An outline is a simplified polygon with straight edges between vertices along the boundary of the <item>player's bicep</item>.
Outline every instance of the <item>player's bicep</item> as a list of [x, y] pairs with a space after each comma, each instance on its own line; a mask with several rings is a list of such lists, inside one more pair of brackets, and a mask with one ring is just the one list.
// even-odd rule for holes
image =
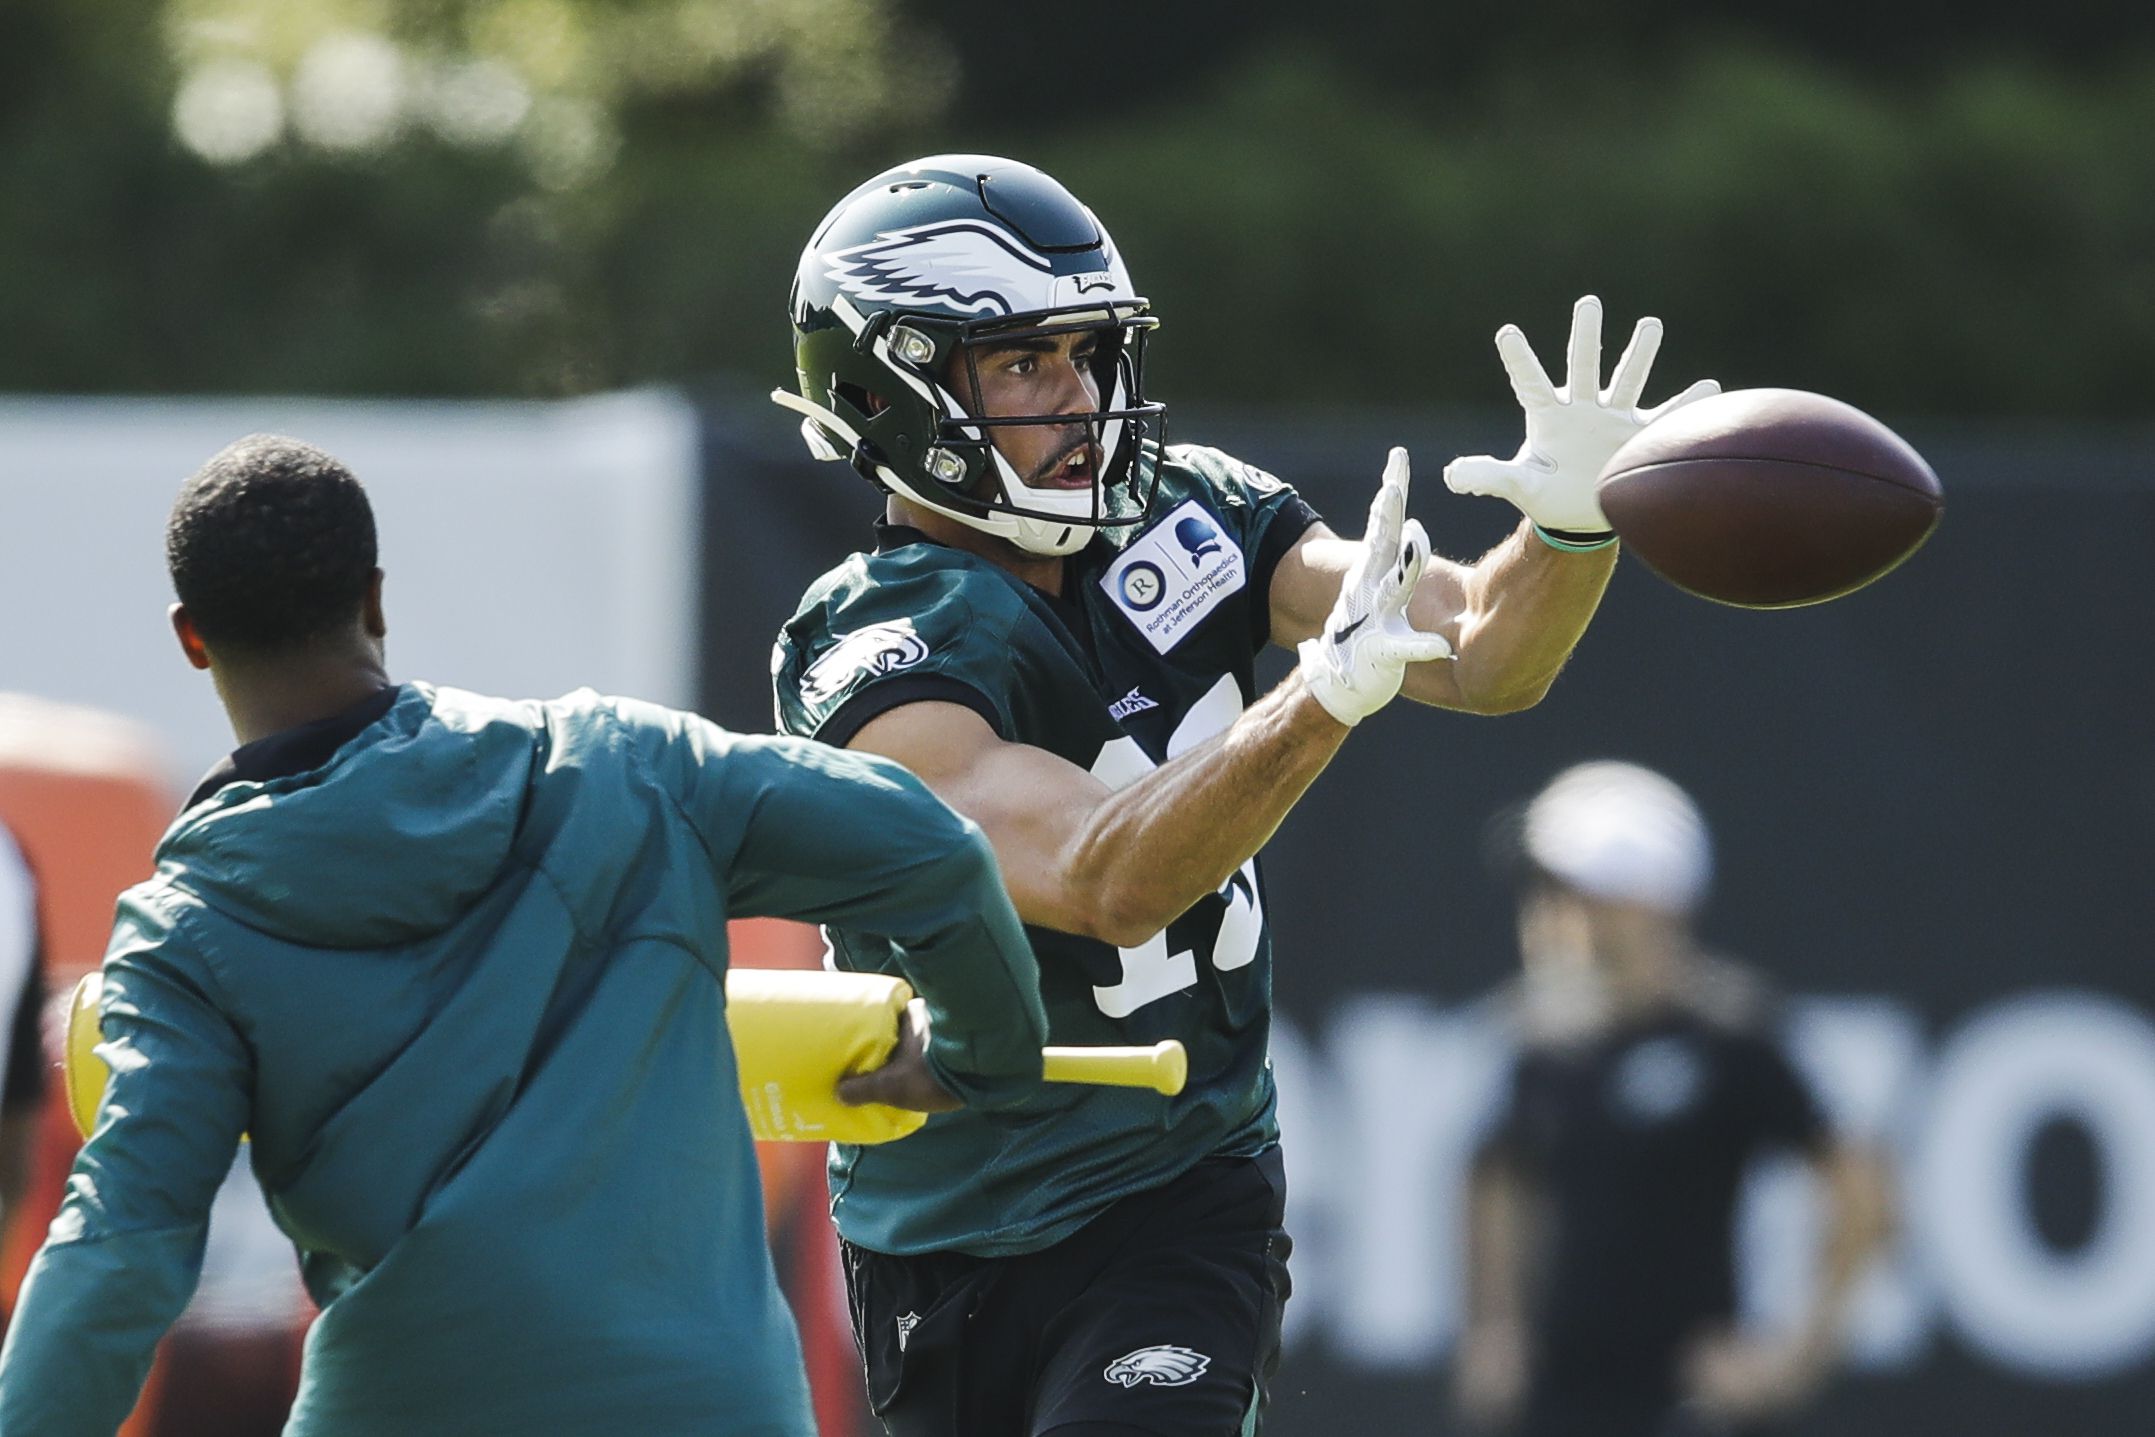
[[1340, 581], [1359, 553], [1360, 545], [1340, 538], [1321, 522], [1312, 524], [1275, 566], [1268, 595], [1271, 643], [1290, 649], [1319, 632], [1339, 592]]
[[926, 701], [893, 708], [868, 721], [852, 738], [848, 747], [889, 756], [913, 772], [945, 803], [980, 826], [994, 850], [1012, 901], [1025, 922], [1067, 931], [1087, 932], [1090, 904], [1069, 881], [1073, 851], [1081, 841], [1091, 814], [1109, 796], [1108, 786], [1088, 772], [1041, 748], [1004, 741], [976, 712], [955, 703]]
[[[1269, 597], [1272, 642], [1289, 649], [1319, 634], [1346, 577], [1363, 552], [1361, 541], [1343, 539], [1321, 522], [1312, 525], [1280, 561], [1274, 573]], [[1417, 630], [1444, 635], [1458, 653], [1468, 643], [1467, 622], [1469, 569], [1432, 553], [1407, 612]], [[1423, 663], [1410, 666], [1403, 692], [1416, 701], [1450, 707], [1463, 704], [1453, 664]]]

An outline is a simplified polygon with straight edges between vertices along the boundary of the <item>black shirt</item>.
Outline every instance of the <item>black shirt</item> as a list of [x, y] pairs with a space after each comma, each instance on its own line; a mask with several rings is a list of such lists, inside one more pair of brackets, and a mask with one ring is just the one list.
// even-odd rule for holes
[[396, 686], [385, 687], [330, 717], [282, 730], [237, 748], [206, 774], [185, 803], [188, 809], [214, 795], [221, 788], [234, 781], [261, 781], [306, 772], [327, 763], [341, 746], [391, 710], [401, 690]]
[[[29, 961], [16, 994], [0, 994], [0, 1001], [11, 995], [15, 1000], [12, 1014], [5, 1019], [11, 1026], [5, 1074], [0, 1076], [0, 1108], [12, 1114], [34, 1109], [42, 1100], [48, 1087], [48, 1071], [42, 1044], [41, 1019], [47, 996], [42, 935], [36, 904], [32, 905]], [[1, 862], [18, 859], [35, 892], [35, 873], [4, 827], [0, 827]], [[0, 915], [0, 921], [11, 921], [11, 915]]]
[[1824, 1140], [1824, 1125], [1810, 1093], [1769, 1033], [1671, 1009], [1628, 1027], [1560, 1047], [1531, 1048], [1520, 1057], [1490, 1155], [1510, 1163], [1545, 1203], [1549, 1228], [1531, 1309], [1538, 1383], [1589, 1389], [1667, 1391], [1681, 1349], [1706, 1327], [1735, 1314], [1733, 1226], [1742, 1181], [1751, 1159], [1773, 1149], [1815, 1150]]

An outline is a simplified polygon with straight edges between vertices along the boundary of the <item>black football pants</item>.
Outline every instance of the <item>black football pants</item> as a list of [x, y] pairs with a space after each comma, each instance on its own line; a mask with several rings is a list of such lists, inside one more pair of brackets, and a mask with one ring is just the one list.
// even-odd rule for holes
[[1289, 1292], [1282, 1161], [1277, 1149], [1253, 1159], [1209, 1159], [1166, 1186], [1120, 1200], [1071, 1236], [1042, 1251], [1004, 1259], [949, 1253], [895, 1257], [846, 1244], [844, 1257], [856, 1338], [864, 1355], [870, 1403], [891, 1437], [1040, 1437], [1133, 1431], [1168, 1437], [1238, 1437], [1255, 1433], [1279, 1350], [1281, 1314]]

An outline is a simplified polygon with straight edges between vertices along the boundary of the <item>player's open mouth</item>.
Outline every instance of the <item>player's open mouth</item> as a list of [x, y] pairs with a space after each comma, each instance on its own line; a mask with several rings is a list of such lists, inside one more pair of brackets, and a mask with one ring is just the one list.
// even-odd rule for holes
[[1097, 470], [1098, 448], [1087, 441], [1080, 444], [1067, 454], [1053, 462], [1043, 471], [1035, 475], [1030, 482], [1031, 487], [1053, 489], [1073, 489], [1089, 487], [1094, 481]]

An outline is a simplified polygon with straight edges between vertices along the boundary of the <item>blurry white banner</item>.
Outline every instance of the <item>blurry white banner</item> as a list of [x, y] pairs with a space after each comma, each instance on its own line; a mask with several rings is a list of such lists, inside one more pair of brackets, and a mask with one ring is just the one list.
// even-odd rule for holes
[[[1899, 1240], [1859, 1286], [1847, 1331], [1853, 1365], [1876, 1372], [1916, 1368], [1942, 1328], [1981, 1360], [2005, 1370], [2060, 1384], [2113, 1377], [2155, 1357], [2155, 1017], [2113, 994], [2054, 989], [2029, 991], [1982, 1006], [1933, 1039], [1914, 1007], [1894, 997], [1801, 995], [1789, 1003], [1791, 1053], [1839, 1130], [1883, 1145], [1899, 1170]], [[1289, 1226], [1297, 1240], [1289, 1345], [1320, 1342], [1332, 1356], [1363, 1370], [1421, 1371], [1447, 1359], [1459, 1326], [1464, 1226], [1459, 1200], [1478, 1135], [1507, 1061], [1499, 1017], [1483, 1004], [1444, 1009], [1417, 996], [1355, 993], [1314, 1030], [1280, 1018], [1273, 1046], [1290, 1180]], [[1759, 1165], [1739, 1225], [1739, 1275], [1747, 1314], [1770, 1327], [1790, 1320], [1813, 1272], [1814, 1227], [1808, 1177], [1784, 1161]], [[2045, 1237], [2031, 1204], [2028, 1171], [2039, 1132], [2061, 1121], [2083, 1132], [2097, 1171], [2090, 1230], [2066, 1248]]]
[[322, 446], [346, 462], [368, 488], [378, 517], [392, 674], [513, 696], [550, 696], [580, 685], [686, 706], [694, 701], [699, 453], [697, 415], [682, 398], [655, 390], [557, 403], [338, 401], [287, 398], [182, 400], [0, 398], [0, 611], [11, 616], [0, 636], [0, 687], [115, 710], [153, 725], [179, 761], [183, 783], [232, 746], [209, 682], [183, 663], [164, 616], [171, 597], [162, 551], [163, 525], [182, 480], [227, 442], [255, 431], [279, 432]]

